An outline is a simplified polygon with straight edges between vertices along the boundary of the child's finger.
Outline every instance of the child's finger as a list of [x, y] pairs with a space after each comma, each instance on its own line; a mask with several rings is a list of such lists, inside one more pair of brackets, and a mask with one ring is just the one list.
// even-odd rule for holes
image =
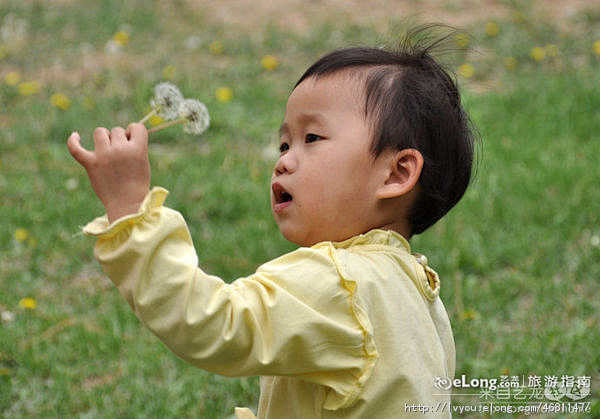
[[97, 127], [94, 131], [93, 135], [94, 141], [95, 149], [98, 150], [104, 149], [110, 146], [110, 133], [107, 128], [101, 127]]
[[85, 167], [92, 159], [94, 157], [94, 153], [87, 150], [81, 146], [80, 141], [81, 140], [80, 136], [77, 132], [73, 132], [69, 137], [67, 143], [68, 149], [70, 153], [81, 165]]
[[133, 141], [139, 142], [143, 144], [147, 143], [148, 139], [148, 132], [146, 127], [142, 124], [137, 123], [133, 123], [128, 126], [127, 130], [128, 136], [132, 142]]
[[111, 144], [121, 143], [126, 142], [128, 141], [127, 136], [124, 129], [121, 127], [115, 127], [111, 130], [110, 139]]

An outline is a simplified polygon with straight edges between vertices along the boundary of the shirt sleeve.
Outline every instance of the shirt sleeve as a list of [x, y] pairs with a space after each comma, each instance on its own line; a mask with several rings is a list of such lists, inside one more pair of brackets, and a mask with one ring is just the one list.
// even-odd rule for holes
[[292, 376], [331, 388], [324, 407], [334, 409], [351, 405], [369, 376], [377, 356], [372, 337], [372, 328], [361, 314], [352, 284], [341, 277], [332, 246], [299, 249], [261, 266], [254, 274], [228, 284], [219, 278], [205, 273], [198, 266], [198, 259], [186, 224], [181, 214], [162, 205], [169, 192], [161, 188], [154, 188], [146, 198], [137, 214], [124, 217], [111, 224], [102, 216], [84, 227], [84, 232], [98, 238], [94, 251], [97, 259], [141, 321], [176, 354], [193, 365], [215, 373], [229, 376], [272, 375]]

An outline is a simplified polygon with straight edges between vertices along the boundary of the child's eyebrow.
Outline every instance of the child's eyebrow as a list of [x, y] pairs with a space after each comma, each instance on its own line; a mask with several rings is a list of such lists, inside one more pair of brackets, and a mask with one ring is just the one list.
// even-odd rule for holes
[[[299, 115], [298, 119], [301, 124], [306, 125], [310, 123], [323, 124], [325, 120], [320, 114], [316, 113], [303, 113]], [[279, 134], [280, 138], [283, 134], [289, 134], [289, 127], [287, 123], [283, 122], [279, 129]]]
[[323, 124], [324, 120], [320, 113], [310, 113], [306, 112], [308, 113], [303, 113], [299, 116], [299, 120], [304, 124], [312, 123]]

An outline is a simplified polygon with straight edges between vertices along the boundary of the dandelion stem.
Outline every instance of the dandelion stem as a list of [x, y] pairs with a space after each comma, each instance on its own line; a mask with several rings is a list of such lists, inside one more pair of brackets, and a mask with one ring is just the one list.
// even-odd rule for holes
[[26, 349], [43, 341], [48, 341], [58, 333], [67, 328], [76, 324], [77, 320], [69, 317], [55, 324], [49, 328], [39, 335], [35, 335], [21, 342], [20, 347], [22, 350]]
[[153, 116], [156, 115], [156, 109], [154, 109], [150, 112], [139, 121], [139, 124], [143, 124], [149, 119]]
[[148, 133], [151, 133], [156, 132], [174, 125], [181, 124], [189, 121], [185, 118], [182, 118], [177, 120], [167, 122], [154, 127], [148, 130]]

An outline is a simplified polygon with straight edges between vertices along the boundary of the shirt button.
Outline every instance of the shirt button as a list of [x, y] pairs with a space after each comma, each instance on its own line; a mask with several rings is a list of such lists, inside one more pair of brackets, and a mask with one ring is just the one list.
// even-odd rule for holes
[[428, 261], [426, 256], [418, 253], [413, 254], [413, 255], [416, 259], [418, 263], [422, 265], [424, 269], [427, 265]]

